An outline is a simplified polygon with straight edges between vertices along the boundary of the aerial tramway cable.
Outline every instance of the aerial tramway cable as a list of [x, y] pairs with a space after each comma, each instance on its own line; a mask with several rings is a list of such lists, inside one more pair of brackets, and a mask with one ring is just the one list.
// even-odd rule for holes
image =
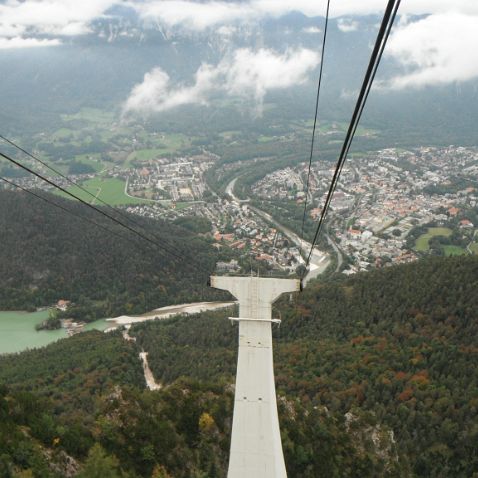
[[[80, 215], [68, 209], [60, 204], [54, 202], [28, 189], [23, 187], [16, 183], [4, 177], [0, 176], [0, 180], [30, 195], [47, 203], [52, 206], [57, 208], [79, 219], [87, 222], [123, 240], [130, 242], [131, 240], [104, 226], [95, 222], [88, 218]], [[143, 246], [135, 241], [135, 245], [141, 247]]]
[[24, 170], [71, 197], [77, 200], [84, 205], [121, 226], [150, 244], [154, 245], [164, 253], [167, 253], [181, 261], [185, 259], [177, 253], [168, 249], [168, 248], [158, 242], [153, 240], [145, 235], [119, 220], [111, 216], [104, 211], [90, 204], [64, 188], [47, 178], [36, 172], [7, 155], [1, 152], [0, 151], [0, 156]]
[[[96, 195], [87, 190], [87, 189], [74, 181], [70, 178], [35, 155], [26, 150], [13, 141], [1, 134], [0, 135], [0, 139], [17, 149], [32, 159], [43, 165], [45, 167], [65, 180], [72, 185], [76, 187], [117, 214], [137, 227], [141, 228], [144, 231], [146, 231], [145, 227], [131, 217], [120, 210], [114, 207]], [[180, 253], [173, 244], [163, 238], [159, 239], [153, 232], [149, 232], [155, 239], [164, 242], [165, 245], [178, 253]], [[193, 262], [195, 262], [195, 258], [186, 253], [183, 254], [188, 257], [187, 258]]]
[[321, 215], [307, 259], [305, 271], [309, 265], [311, 257], [326, 216], [344, 164], [346, 160], [356, 131], [367, 100], [377, 71], [387, 42], [401, 2], [401, 0], [389, 0], [371, 57], [367, 70], [352, 117], [335, 170]]
[[[367, 100], [380, 63], [380, 60], [375, 64], [375, 66], [364, 99], [362, 103], [358, 119], [356, 123], [353, 131], [351, 140], [349, 141], [345, 155], [345, 158], [347, 158], [356, 131]], [[387, 29], [384, 40], [382, 43], [379, 55], [380, 59], [382, 57], [384, 51], [396, 17], [401, 1], [402, 0], [398, 0], [396, 4], [390, 21], [387, 26]], [[345, 160], [342, 164], [342, 167], [339, 173], [339, 176], [343, 167]]]
[[302, 256], [302, 246], [304, 238], [304, 230], [308, 200], [311, 170], [314, 148], [317, 121], [319, 108], [319, 104], [322, 80], [325, 51], [329, 20], [330, 0], [327, 0], [327, 5], [323, 38], [322, 45], [320, 67], [317, 90], [315, 107], [315, 111], [312, 135], [308, 168], [305, 192], [306, 192], [303, 216], [302, 220], [300, 248], [299, 251], [299, 255]]

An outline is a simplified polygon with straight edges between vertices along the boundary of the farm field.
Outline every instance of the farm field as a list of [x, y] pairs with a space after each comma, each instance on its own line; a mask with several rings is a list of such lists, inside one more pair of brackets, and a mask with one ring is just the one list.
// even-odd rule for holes
[[114, 112], [102, 110], [95, 108], [81, 108], [77, 113], [73, 114], [67, 114], [61, 115], [63, 122], [76, 121], [82, 121], [94, 123], [104, 123], [109, 124], [114, 120], [115, 116]]
[[161, 157], [163, 155], [170, 155], [190, 146], [191, 142], [189, 138], [181, 134], [168, 134], [164, 135], [158, 136], [152, 140], [150, 139], [154, 146], [151, 148], [139, 149], [130, 153], [127, 162], [129, 164], [133, 161], [148, 161], [157, 157]]
[[276, 138], [272, 136], [270, 136], [262, 135], [258, 137], [258, 142], [261, 143], [267, 143], [276, 140]]
[[420, 252], [425, 252], [429, 250], [429, 240], [434, 237], [441, 236], [449, 237], [452, 233], [452, 229], [441, 227], [435, 227], [433, 228], [429, 228], [427, 233], [424, 234], [418, 238], [415, 245], [415, 249]]
[[177, 202], [174, 207], [175, 207], [176, 210], [180, 210], [185, 209], [191, 206], [194, 203], [188, 202]]
[[134, 160], [144, 161], [148, 161], [155, 158], [159, 156], [163, 153], [163, 150], [159, 149], [139, 149], [141, 150], [133, 151], [128, 157], [128, 162], [130, 162]]
[[[87, 181], [82, 184], [82, 186], [93, 194], [98, 196], [104, 201], [113, 206], [132, 204], [140, 204], [149, 202], [148, 200], [137, 198], [133, 198], [128, 196], [124, 193], [125, 181], [117, 178], [96, 178]], [[92, 197], [77, 187], [72, 187], [67, 190], [86, 201], [95, 203]], [[60, 193], [61, 195], [68, 197], [66, 194]]]

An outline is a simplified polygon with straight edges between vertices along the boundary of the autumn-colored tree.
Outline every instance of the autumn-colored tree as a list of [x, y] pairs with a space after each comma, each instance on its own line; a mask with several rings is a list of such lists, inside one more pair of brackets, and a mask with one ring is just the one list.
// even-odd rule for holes
[[209, 432], [215, 427], [215, 423], [214, 419], [209, 413], [205, 412], [200, 416], [199, 421], [199, 427], [202, 432]]
[[152, 478], [171, 478], [171, 476], [162, 465], [156, 465], [153, 470], [151, 477]]

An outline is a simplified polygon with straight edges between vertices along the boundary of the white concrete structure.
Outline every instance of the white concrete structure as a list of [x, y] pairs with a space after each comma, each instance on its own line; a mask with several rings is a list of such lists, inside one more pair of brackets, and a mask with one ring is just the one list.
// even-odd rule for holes
[[212, 276], [210, 286], [228, 291], [239, 300], [239, 318], [231, 319], [239, 321], [239, 347], [231, 444], [228, 474], [228, 478], [287, 478], [282, 448], [277, 409], [273, 365], [271, 305], [282, 293], [299, 291], [300, 284], [298, 280], [250, 277]]

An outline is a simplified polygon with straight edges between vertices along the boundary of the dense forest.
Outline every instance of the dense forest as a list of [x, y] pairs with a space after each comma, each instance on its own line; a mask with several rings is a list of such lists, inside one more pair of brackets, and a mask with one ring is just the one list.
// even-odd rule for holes
[[[75, 305], [68, 315], [85, 320], [128, 313], [140, 313], [169, 304], [216, 298], [222, 295], [206, 287], [208, 274], [213, 270], [218, 254], [204, 238], [199, 237], [191, 230], [171, 223], [146, 220], [135, 216], [133, 221], [141, 223], [143, 234], [175, 251], [182, 261], [138, 237], [84, 206], [44, 193], [49, 200], [60, 204], [74, 213], [109, 229], [111, 234], [106, 231], [24, 193], [2, 190], [0, 196], [0, 310], [31, 309], [56, 303], [60, 299], [71, 300]], [[123, 217], [118, 217], [123, 222], [127, 222]]]
[[[477, 309], [478, 257], [435, 257], [417, 263], [314, 283], [297, 296], [285, 296], [275, 307], [281, 311], [282, 326], [275, 329], [275, 362], [281, 430], [289, 477], [476, 477], [478, 430]], [[139, 324], [129, 331], [138, 341], [126, 342], [119, 333], [87, 332], [44, 348], [0, 358], [0, 450], [0, 475], [46, 477], [75, 476], [207, 478], [225, 476], [230, 431], [238, 329], [227, 320], [231, 310]], [[146, 390], [138, 354], [141, 349], [148, 351], [150, 367], [163, 388], [153, 392]]]
[[[43, 349], [0, 358], [0, 474], [1, 478], [20, 477], [51, 478], [69, 477], [94, 478], [144, 478], [200, 478], [225, 476], [232, 419], [233, 391], [229, 380], [199, 381], [181, 377], [158, 392], [145, 391], [137, 345], [123, 340], [120, 333], [87, 332], [58, 342]], [[292, 397], [279, 400], [284, 447], [291, 476], [315, 477], [364, 476], [398, 476], [397, 452], [388, 428], [377, 425], [371, 417], [354, 415], [337, 419], [324, 408], [311, 407]]]
[[[402, 462], [402, 476], [439, 477], [471, 477], [478, 468], [476, 445], [478, 441], [478, 371], [476, 366], [478, 349], [478, 257], [435, 258], [408, 265], [361, 274], [349, 279], [340, 278], [306, 288], [292, 305], [287, 298], [278, 304], [283, 322], [280, 329], [276, 329], [275, 356], [278, 393], [313, 407], [325, 407], [337, 420], [351, 410], [369, 414], [380, 424], [392, 430]], [[141, 345], [150, 352], [150, 365], [156, 377], [164, 383], [172, 383], [179, 377], [213, 381], [223, 378], [233, 381], [237, 333], [224, 318], [208, 315], [201, 317], [138, 325], [135, 331]]]

